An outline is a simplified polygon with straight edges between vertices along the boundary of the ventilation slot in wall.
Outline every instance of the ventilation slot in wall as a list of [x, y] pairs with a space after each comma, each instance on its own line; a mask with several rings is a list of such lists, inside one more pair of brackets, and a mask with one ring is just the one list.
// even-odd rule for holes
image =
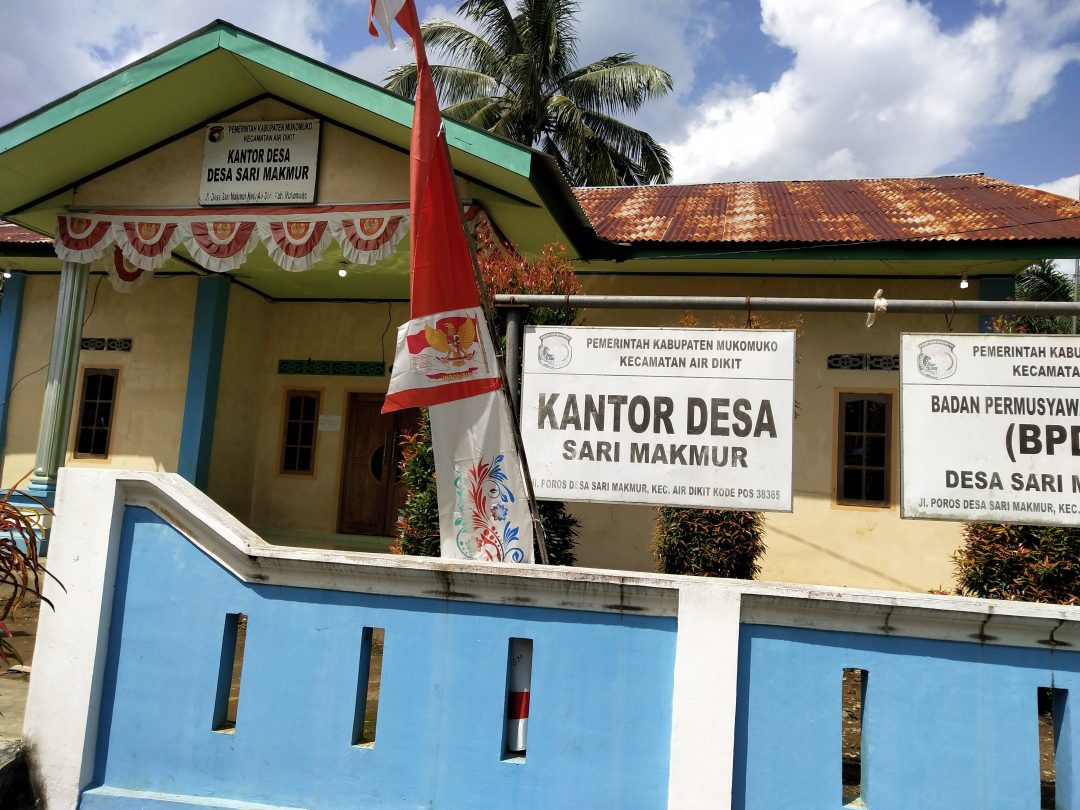
[[869, 671], [855, 668], [845, 668], [843, 672], [841, 715], [842, 747], [841, 775], [842, 781], [842, 801], [845, 806], [856, 808], [866, 807], [867, 796], [863, 749], [863, 729]]
[[1064, 724], [1068, 690], [1040, 686], [1037, 690], [1037, 715], [1039, 746], [1041, 807], [1053, 810], [1073, 810], [1078, 807], [1074, 795], [1074, 787], [1069, 782], [1069, 753]]
[[246, 614], [238, 613], [226, 614], [222, 643], [212, 727], [214, 731], [230, 733], [236, 729], [248, 618]]
[[375, 743], [385, 635], [384, 628], [365, 627], [362, 634], [360, 658], [352, 738], [352, 745], [373, 749]]
[[526, 753], [530, 705], [533, 639], [509, 638], [506, 699], [506, 708], [504, 724], [503, 761], [524, 762]]

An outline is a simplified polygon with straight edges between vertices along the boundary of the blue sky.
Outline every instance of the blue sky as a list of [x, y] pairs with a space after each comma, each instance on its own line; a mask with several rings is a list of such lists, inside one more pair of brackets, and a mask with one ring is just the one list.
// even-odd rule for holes
[[[635, 121], [665, 144], [673, 157], [676, 182], [929, 175], [974, 171], [1076, 197], [1080, 188], [1080, 1], [1060, 0], [584, 0], [579, 16], [581, 62], [625, 50], [672, 73], [677, 92], [642, 111]], [[366, 34], [366, 0], [198, 0], [150, 5], [132, 0], [0, 0], [0, 122], [13, 119], [220, 18], [377, 83], [394, 64], [412, 57], [407, 47], [395, 52]], [[420, 17], [453, 17], [456, 4], [419, 1]]]

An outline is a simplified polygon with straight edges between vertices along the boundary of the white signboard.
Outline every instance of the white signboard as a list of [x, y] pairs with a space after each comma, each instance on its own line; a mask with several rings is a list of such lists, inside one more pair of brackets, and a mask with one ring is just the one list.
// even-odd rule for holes
[[792, 489], [794, 331], [788, 330], [728, 330], [572, 327], [530, 327], [525, 330], [521, 429], [536, 496], [545, 499], [779, 511], [791, 511]]
[[199, 199], [201, 205], [281, 204], [314, 204], [318, 154], [320, 123], [318, 119], [306, 120], [237, 122], [208, 124], [205, 131], [204, 154]]
[[908, 334], [901, 338], [901, 421], [902, 517], [1080, 526], [1080, 337], [1002, 334], [959, 335]]

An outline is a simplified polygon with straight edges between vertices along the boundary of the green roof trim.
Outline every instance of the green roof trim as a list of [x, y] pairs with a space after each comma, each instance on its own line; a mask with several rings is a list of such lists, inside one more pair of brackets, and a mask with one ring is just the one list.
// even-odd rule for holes
[[217, 23], [207, 29], [203, 29], [132, 64], [100, 79], [16, 120], [0, 130], [0, 154], [43, 134], [155, 80], [177, 68], [211, 52], [218, 44]]
[[[42, 230], [50, 209], [63, 207], [75, 185], [146, 149], [155, 148], [173, 135], [254, 98], [269, 96], [407, 151], [414, 104], [376, 85], [219, 20], [0, 129], [0, 215]], [[445, 129], [458, 173], [473, 182], [475, 198], [499, 212], [503, 220], [534, 239], [565, 238], [581, 260], [621, 262], [628, 271], [647, 262], [789, 260], [793, 266], [807, 259], [869, 261], [1010, 260], [1077, 255], [1076, 244], [1053, 240], [1028, 240], [1011, 244], [973, 240], [814, 245], [746, 243], [619, 243], [600, 238], [550, 155], [459, 122], [445, 119]], [[201, 96], [194, 90], [211, 85]], [[118, 125], [132, 121], [123, 133]]]
[[664, 244], [648, 245], [641, 243], [618, 247], [613, 257], [616, 261], [649, 260], [701, 260], [734, 259], [872, 261], [907, 260], [973, 260], [1058, 258], [1071, 255], [1077, 251], [1076, 241], [1060, 240], [1033, 240], [1009, 245], [998, 242], [924, 240], [818, 245], [792, 245], [759, 243], [760, 247], [746, 248], [745, 243]]
[[[415, 105], [383, 88], [219, 20], [127, 66], [0, 128], [0, 181], [6, 189], [0, 215], [9, 218], [114, 165], [117, 159], [160, 144], [168, 127], [182, 127], [259, 96], [271, 95], [333, 122], [345, 108], [357, 111], [352, 121], [367, 119], [374, 135], [407, 150]], [[544, 208], [580, 255], [596, 255], [597, 237], [553, 160], [544, 153], [462, 123], [445, 120], [446, 136], [460, 174], [492, 189], [504, 188], [527, 204]], [[74, 126], [80, 137], [100, 139], [103, 125], [119, 115], [130, 114], [135, 104], [140, 110], [161, 107], [156, 128], [143, 122], [141, 144], [136, 131], [119, 140], [106, 138], [94, 152], [72, 154], [49, 172], [25, 171], [26, 165], [35, 166], [50, 149], [62, 148], [61, 129]], [[176, 109], [168, 101], [189, 78], [192, 85], [227, 74], [208, 104], [193, 100]], [[161, 99], [147, 94], [154, 83], [171, 77], [177, 78]]]
[[[208, 54], [218, 48], [268, 68], [407, 128], [411, 127], [414, 106], [411, 102], [373, 84], [219, 20], [209, 26], [186, 37], [19, 119], [0, 130], [0, 154], [89, 112]], [[535, 152], [519, 144], [458, 122], [446, 120], [447, 144], [526, 178], [530, 175]]]

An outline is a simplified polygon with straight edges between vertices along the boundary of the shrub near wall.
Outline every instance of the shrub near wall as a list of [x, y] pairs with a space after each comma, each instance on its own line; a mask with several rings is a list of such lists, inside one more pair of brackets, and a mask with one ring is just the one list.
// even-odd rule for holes
[[766, 549], [763, 541], [764, 519], [760, 512], [707, 509], [691, 509], [671, 507], [659, 507], [653, 547], [658, 569], [662, 573], [749, 579], [754, 579], [760, 570], [759, 559]]
[[1063, 604], [1080, 604], [1080, 529], [1062, 527], [1009, 524], [966, 523], [963, 532], [963, 546], [953, 555], [959, 595]]
[[[767, 549], [764, 540], [764, 517], [761, 512], [675, 507], [659, 507], [653, 540], [653, 551], [659, 572], [672, 574], [752, 579], [760, 572], [760, 559]], [[770, 325], [759, 323], [758, 318], [749, 316], [744, 326], [729, 317], [720, 316], [712, 328], [794, 328], [798, 335], [802, 327], [802, 319]], [[685, 328], [698, 328], [700, 320], [690, 312], [679, 317], [678, 326]]]
[[[958, 594], [981, 597], [1065, 604], [1080, 604], [1080, 529], [1063, 527], [1013, 524], [966, 523], [963, 532], [963, 545], [953, 556]], [[1016, 280], [1018, 299], [1030, 301], [1068, 301], [1073, 299], [1073, 285], [1054, 271], [1053, 263], [1044, 259], [1021, 271]], [[1071, 329], [1071, 319], [999, 315], [992, 320], [992, 331], [1000, 333], [1068, 333]]]

